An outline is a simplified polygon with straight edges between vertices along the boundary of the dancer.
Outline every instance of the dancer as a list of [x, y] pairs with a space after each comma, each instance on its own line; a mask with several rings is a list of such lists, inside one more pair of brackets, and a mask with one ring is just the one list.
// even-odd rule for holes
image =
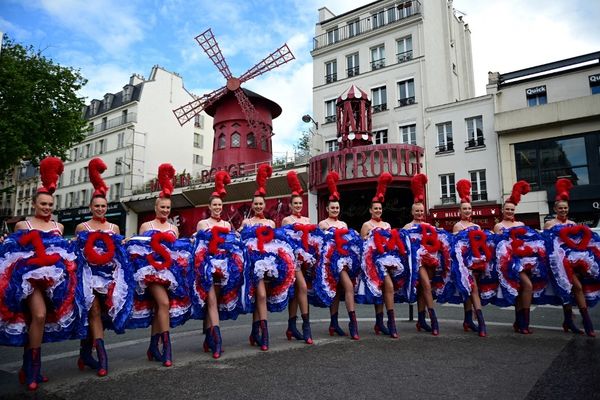
[[[281, 225], [288, 242], [293, 247], [296, 260], [296, 266], [294, 290], [294, 294], [289, 303], [288, 309], [289, 313], [288, 325], [286, 336], [290, 341], [292, 337], [298, 340], [304, 340], [308, 345], [313, 343], [310, 324], [309, 311], [308, 288], [312, 288], [312, 283], [318, 267], [323, 243], [323, 236], [315, 224], [310, 224], [310, 220], [302, 215], [303, 201], [302, 195], [304, 191], [295, 171], [290, 171], [287, 175], [288, 185], [292, 191], [290, 199], [290, 206], [292, 214], [283, 219]], [[298, 306], [300, 310], [302, 319], [302, 334], [297, 330], [296, 323]]]
[[272, 175], [272, 167], [266, 163], [259, 166], [256, 179], [258, 188], [254, 195], [252, 206], [254, 214], [251, 218], [244, 219], [241, 226], [241, 236], [246, 248], [247, 254], [245, 267], [248, 311], [253, 312], [253, 320], [251, 333], [248, 339], [251, 345], [259, 344], [261, 351], [267, 351], [269, 347], [269, 337], [267, 319], [267, 311], [276, 312], [284, 310], [288, 304], [288, 293], [295, 280], [295, 261], [292, 248], [286, 243], [284, 235], [279, 231], [275, 231], [275, 223], [264, 215], [267, 179]]
[[588, 309], [599, 301], [600, 294], [596, 288], [600, 286], [600, 275], [597, 267], [600, 263], [600, 237], [584, 225], [579, 225], [568, 219], [570, 191], [573, 185], [569, 179], [561, 178], [555, 183], [556, 193], [554, 207], [555, 217], [544, 224], [545, 234], [548, 238], [550, 267], [553, 273], [553, 281], [563, 304], [564, 320], [562, 326], [565, 332], [571, 331], [576, 334], [584, 333], [574, 324], [572, 306], [573, 299], [578, 307], [582, 318], [585, 332], [589, 337], [596, 337]]
[[40, 162], [40, 172], [42, 184], [32, 199], [34, 217], [16, 223], [15, 233], [5, 239], [0, 249], [0, 345], [24, 346], [23, 363], [18, 375], [20, 383], [27, 385], [28, 390], [33, 391], [37, 390], [39, 384], [48, 380], [41, 372], [41, 342], [54, 342], [79, 337], [82, 324], [81, 319], [85, 317], [78, 312], [84, 308], [84, 299], [80, 290], [75, 257], [68, 242], [62, 238], [63, 226], [51, 219], [54, 206], [53, 194], [56, 188], [58, 179], [64, 169], [62, 161], [55, 157], [47, 157]]
[[[107, 325], [119, 333], [123, 333], [126, 320], [129, 316], [132, 308], [134, 284], [132, 272], [122, 245], [123, 237], [119, 235], [119, 227], [106, 220], [107, 204], [106, 196], [108, 188], [100, 175], [108, 168], [100, 158], [93, 158], [88, 165], [89, 177], [94, 189], [89, 207], [93, 218], [76, 226], [75, 232], [77, 236], [77, 261], [83, 272], [83, 286], [85, 295], [88, 325], [87, 337], [80, 342], [80, 352], [77, 364], [80, 370], [87, 366], [97, 371], [97, 375], [101, 377], [108, 374], [108, 359], [104, 344], [104, 329]], [[98, 360], [94, 359], [92, 351], [95, 347]]]
[[[463, 328], [465, 332], [471, 330], [478, 333], [480, 337], [488, 336], [482, 310], [479, 285], [482, 275], [488, 274], [491, 269], [492, 249], [488, 244], [488, 238], [485, 232], [476, 224], [472, 222], [471, 189], [471, 181], [462, 179], [457, 182], [456, 187], [460, 200], [460, 221], [454, 225], [453, 232], [456, 236], [453, 268], [456, 285], [465, 299]], [[474, 309], [479, 326], [473, 322], [473, 310]]]
[[327, 234], [324, 244], [321, 265], [317, 270], [317, 275], [315, 279], [315, 292], [323, 304], [330, 304], [330, 321], [329, 332], [330, 336], [334, 335], [345, 336], [346, 334], [338, 324], [338, 314], [340, 299], [344, 299], [350, 320], [348, 326], [351, 340], [359, 340], [358, 325], [356, 317], [354, 295], [354, 281], [360, 273], [362, 241], [358, 233], [352, 229], [348, 229], [347, 224], [339, 219], [340, 211], [340, 195], [337, 189], [337, 183], [339, 176], [337, 172], [333, 171], [328, 174], [326, 179], [330, 195], [326, 207], [328, 217], [320, 222], [318, 226]]
[[[178, 228], [167, 221], [171, 211], [171, 196], [173, 189], [172, 180], [176, 172], [171, 164], [160, 164], [158, 171], [158, 179], [162, 189], [155, 203], [155, 218], [141, 225], [139, 231], [140, 236], [129, 239], [127, 243], [127, 250], [134, 269], [134, 278], [136, 282], [136, 293], [134, 301], [134, 310], [128, 327], [135, 328], [151, 326], [151, 337], [147, 355], [148, 359], [161, 362], [166, 367], [172, 366], [172, 351], [169, 328], [183, 324], [189, 317], [191, 305], [186, 277], [191, 258], [190, 242], [186, 239], [177, 239], [179, 235]], [[158, 347], [162, 341], [162, 352]]]
[[212, 351], [213, 358], [218, 359], [222, 351], [222, 341], [219, 323], [220, 319], [236, 319], [241, 311], [241, 291], [244, 269], [243, 245], [233, 230], [231, 224], [221, 218], [223, 207], [223, 200], [226, 195], [225, 185], [230, 183], [230, 175], [224, 171], [218, 171], [215, 176], [215, 190], [209, 198], [209, 204], [210, 218], [198, 221], [194, 253], [194, 268], [195, 276], [192, 295], [193, 303], [193, 318], [204, 319], [205, 340], [203, 346], [205, 352]]

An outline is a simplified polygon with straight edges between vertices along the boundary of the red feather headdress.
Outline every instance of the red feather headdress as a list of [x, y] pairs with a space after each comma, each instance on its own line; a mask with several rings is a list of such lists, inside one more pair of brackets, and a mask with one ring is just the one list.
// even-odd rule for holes
[[37, 189], [37, 193], [42, 193], [53, 194], [56, 189], [57, 184], [59, 176], [63, 173], [64, 167], [62, 160], [56, 157], [45, 157], [40, 163], [40, 171], [42, 186]]
[[531, 187], [527, 181], [522, 180], [517, 182], [513, 186], [512, 191], [510, 197], [506, 201], [507, 203], [511, 203], [515, 205], [518, 205], [521, 199], [521, 196], [526, 194], [531, 191]]
[[272, 173], [272, 167], [268, 164], [261, 164], [258, 168], [256, 179], [257, 189], [254, 195], [257, 196], [266, 196], [266, 187], [267, 179], [271, 177]]
[[215, 176], [215, 191], [210, 195], [214, 197], [218, 197], [222, 199], [226, 196], [227, 192], [226, 193], [225, 185], [229, 184], [231, 181], [230, 175], [225, 171], [218, 171]]
[[461, 203], [471, 203], [471, 189], [472, 185], [470, 181], [466, 179], [461, 179], [456, 183], [456, 187]]
[[411, 182], [411, 188], [413, 195], [414, 203], [423, 203], [425, 199], [425, 185], [428, 181], [427, 175], [420, 173], [412, 177]]
[[296, 172], [294, 171], [289, 171], [287, 174], [287, 181], [288, 185], [292, 191], [291, 195], [294, 196], [302, 196], [302, 195], [304, 191], [298, 177]]
[[164, 163], [159, 166], [158, 171], [158, 181], [162, 189], [162, 190], [159, 194], [159, 198], [170, 198], [173, 191], [173, 182], [172, 180], [175, 175], [175, 170], [173, 166], [168, 163]]
[[375, 197], [372, 200], [372, 202], [379, 202], [383, 203], [385, 198], [385, 194], [388, 186], [392, 181], [393, 179], [392, 175], [388, 172], [384, 172], [379, 176], [377, 188]]
[[89, 161], [88, 167], [88, 173], [90, 181], [95, 189], [91, 198], [98, 197], [106, 198], [108, 188], [101, 176], [104, 171], [106, 171], [107, 167], [103, 160], [99, 158], [94, 158]]
[[555, 186], [556, 192], [555, 201], [569, 201], [570, 197], [570, 191], [573, 186], [572, 182], [568, 179], [564, 178], [561, 178], [556, 181]]
[[328, 188], [330, 194], [329, 199], [331, 201], [339, 201], [340, 199], [340, 194], [337, 189], [337, 183], [339, 180], [339, 176], [337, 172], [333, 171], [332, 171], [327, 174], [326, 180]]

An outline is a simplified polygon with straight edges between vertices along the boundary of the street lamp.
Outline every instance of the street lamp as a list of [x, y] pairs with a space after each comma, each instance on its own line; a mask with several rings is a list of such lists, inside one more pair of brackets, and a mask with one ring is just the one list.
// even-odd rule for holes
[[318, 133], [319, 127], [318, 122], [315, 121], [311, 115], [307, 114], [306, 114], [302, 116], [302, 120], [304, 123], [308, 123], [312, 122], [314, 124], [315, 130], [309, 129], [310, 135], [310, 153], [312, 153], [313, 148], [316, 152], [321, 153], [321, 149], [317, 147], [319, 141], [315, 140], [314, 136], [318, 135], [320, 136], [319, 131]]
[[313, 122], [313, 125], [314, 123], [316, 129], [318, 129], [318, 122], [317, 122], [313, 119], [311, 115], [307, 114], [306, 114], [302, 116], [302, 121], [306, 123]]

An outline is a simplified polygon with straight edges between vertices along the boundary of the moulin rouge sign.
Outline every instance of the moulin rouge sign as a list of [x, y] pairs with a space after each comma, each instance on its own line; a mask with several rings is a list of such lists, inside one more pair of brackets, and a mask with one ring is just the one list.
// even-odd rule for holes
[[[244, 176], [246, 172], [244, 169], [245, 163], [230, 164], [225, 168], [214, 168], [202, 170], [197, 178], [193, 179], [189, 173], [183, 173], [174, 176], [172, 181], [175, 188], [182, 187], [187, 187], [194, 183], [199, 183], [204, 184], [213, 181], [216, 173], [220, 170], [224, 170], [228, 172], [232, 178]], [[150, 191], [158, 191], [162, 189], [157, 179], [153, 179], [150, 183]]]
[[396, 177], [411, 177], [421, 171], [424, 152], [422, 147], [406, 144], [383, 144], [381, 145], [368, 145], [349, 148], [334, 152], [330, 152], [311, 158], [309, 173], [309, 187], [314, 188], [320, 188], [326, 185], [326, 176], [329, 171], [337, 171], [340, 177], [340, 182], [354, 180], [367, 180], [376, 179], [383, 172], [388, 172]]

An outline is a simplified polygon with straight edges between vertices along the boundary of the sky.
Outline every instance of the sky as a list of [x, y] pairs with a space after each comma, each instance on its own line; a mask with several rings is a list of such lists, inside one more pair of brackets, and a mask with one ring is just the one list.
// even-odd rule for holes
[[[273, 149], [275, 158], [292, 152], [302, 131], [309, 129], [301, 120], [302, 115], [312, 113], [312, 61], [310, 53], [319, 9], [324, 6], [337, 15], [371, 2], [362, 0], [91, 0], [0, 0], [0, 29], [14, 41], [42, 50], [44, 55], [62, 65], [78, 68], [89, 83], [80, 91], [87, 104], [94, 98], [100, 99], [108, 92], [119, 92], [133, 73], [148, 76], [153, 65], [157, 65], [181, 75], [187, 90], [200, 96], [224, 85], [225, 80], [194, 39], [200, 33], [211, 27], [234, 76], [239, 76], [285, 42], [297, 59], [245, 83], [245, 87], [277, 102], [283, 109], [282, 115], [274, 121]], [[469, 25], [471, 33], [476, 95], [484, 95], [488, 70], [503, 73], [600, 50], [600, 6], [596, 0], [454, 0], [453, 6]]]

